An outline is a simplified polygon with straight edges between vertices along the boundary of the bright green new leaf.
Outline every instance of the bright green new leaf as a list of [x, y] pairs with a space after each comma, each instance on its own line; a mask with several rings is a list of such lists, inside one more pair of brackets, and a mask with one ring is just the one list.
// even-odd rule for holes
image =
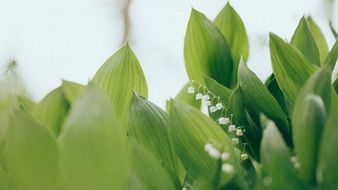
[[241, 18], [238, 14], [228, 2], [226, 5], [216, 17], [214, 23], [219, 29], [222, 33], [225, 39], [229, 44], [234, 65], [232, 72], [232, 85], [235, 85], [237, 80], [237, 70], [241, 57], [246, 61], [249, 55], [249, 42], [247, 33], [243, 22]]
[[194, 87], [197, 92], [198, 86], [189, 82], [183, 87], [177, 95], [176, 94], [175, 100], [186, 103], [187, 104], [191, 105], [197, 108], [198, 109], [200, 109], [201, 105], [201, 101], [195, 99], [195, 94], [189, 93], [188, 92], [188, 88], [192, 86]]
[[157, 190], [161, 189], [172, 190], [182, 189], [180, 184], [176, 185], [172, 177], [164, 167], [162, 162], [155, 156], [142, 146], [133, 141], [132, 142], [132, 150], [131, 148], [133, 154], [132, 158], [133, 162], [133, 174], [126, 185], [126, 189], [149, 190]]
[[244, 63], [240, 63], [238, 71], [238, 76], [239, 84], [241, 88], [243, 93], [251, 106], [257, 114], [263, 113], [276, 122], [278, 127], [284, 138], [289, 145], [291, 144], [291, 132], [289, 126], [288, 121], [283, 111], [274, 97], [270, 93], [268, 90], [260, 80]]
[[331, 70], [335, 70], [333, 69], [335, 68], [338, 57], [338, 37], [334, 45], [327, 56], [325, 60], [324, 65], [326, 65], [330, 66]]
[[18, 103], [24, 107], [24, 108], [30, 112], [32, 112], [37, 104], [31, 99], [27, 97], [23, 96], [18, 96], [17, 99]]
[[325, 123], [326, 113], [324, 103], [320, 96], [309, 94], [306, 96], [301, 98], [302, 100], [297, 101], [294, 108], [293, 117], [292, 124], [293, 122], [293, 133], [295, 150], [298, 160], [300, 164], [299, 173], [301, 178], [314, 186], [316, 183], [316, 174], [319, 142], [320, 142], [323, 127]]
[[43, 125], [47, 127], [56, 137], [61, 133], [62, 127], [63, 122], [67, 114], [69, 108], [69, 104], [64, 95], [62, 89], [62, 87], [59, 87], [48, 94], [40, 103], [38, 103], [37, 107], [36, 105], [33, 111], [33, 115], [37, 121], [41, 122], [42, 124]]
[[265, 126], [265, 129], [263, 133], [263, 137], [261, 145], [261, 157], [263, 166], [263, 170], [267, 173], [266, 181], [264, 189], [278, 190], [282, 190], [286, 188], [296, 190], [305, 188], [304, 184], [298, 179], [296, 171], [290, 160], [290, 154], [288, 148], [285, 143], [279, 131], [276, 127], [273, 121], [268, 120], [263, 122]]
[[338, 116], [338, 96], [334, 93], [332, 97], [332, 102], [331, 109], [328, 115], [328, 118], [326, 122], [322, 136], [320, 145], [319, 166], [320, 174], [323, 179], [323, 189], [331, 190], [335, 190], [337, 188], [338, 184], [337, 178], [338, 174], [338, 166], [337, 162], [338, 154], [337, 148], [338, 140], [337, 136], [338, 132], [338, 126], [337, 128], [338, 119], [337, 114]]
[[305, 57], [313, 64], [320, 66], [320, 54], [318, 46], [311, 31], [307, 21], [304, 16], [302, 17], [291, 40], [291, 44], [293, 45], [302, 52]]
[[106, 61], [97, 72], [93, 78], [93, 82], [98, 86], [104, 90], [109, 97], [116, 109], [117, 116], [121, 119], [122, 122], [126, 121], [129, 110], [129, 107], [132, 96], [132, 91], [134, 90], [140, 95], [147, 98], [148, 91], [145, 77], [141, 67], [134, 53], [130, 48], [127, 43], [124, 47], [119, 50]]
[[221, 97], [220, 98], [220, 101], [227, 105], [229, 101], [230, 97], [232, 93], [232, 90], [228, 89], [230, 88], [224, 87], [224, 86], [220, 84], [216, 81], [211, 78], [207, 77], [205, 77], [205, 84], [208, 89], [217, 96]]
[[62, 90], [68, 102], [72, 105], [76, 102], [76, 101], [82, 94], [85, 88], [85, 86], [81, 84], [69, 81], [64, 80], [62, 84]]
[[173, 179], [176, 179], [178, 183], [178, 177], [182, 173], [179, 160], [171, 143], [169, 139], [169, 121], [168, 114], [162, 110], [154, 104], [143, 98], [138, 96], [134, 92], [131, 104], [129, 114], [129, 125], [128, 136], [135, 138], [138, 143], [144, 147], [154, 155], [170, 173]]
[[329, 24], [331, 31], [333, 35], [336, 39], [338, 38], [338, 34], [334, 27], [333, 28], [332, 22], [329, 22]]
[[311, 16], [308, 16], [306, 19], [309, 27], [316, 42], [319, 49], [320, 55], [320, 60], [321, 64], [323, 64], [326, 57], [329, 51], [329, 49], [327, 43], [327, 42], [323, 33], [319, 27], [314, 21]]
[[21, 108], [10, 118], [9, 126], [3, 155], [4, 159], [4, 171], [8, 174], [6, 178], [7, 184], [9, 190], [55, 190], [66, 189], [61, 173], [61, 167], [59, 159], [59, 153], [56, 141], [52, 135], [47, 129], [36, 122], [26, 111]]
[[89, 86], [79, 100], [75, 104], [70, 111], [69, 116], [64, 125], [63, 132], [60, 136], [59, 142], [62, 159], [69, 189], [74, 190], [89, 190], [98, 189], [102, 190], [121, 189], [125, 184], [129, 171], [127, 166], [128, 162], [126, 142], [126, 136], [111, 105], [110, 99], [93, 86]]
[[230, 49], [228, 44], [221, 33], [213, 23], [209, 20], [201, 13], [193, 9], [192, 9], [185, 37], [184, 48], [184, 54], [185, 64], [188, 75], [190, 79], [204, 84], [204, 75], [214, 79], [219, 83], [225, 86], [230, 87], [232, 79], [233, 63], [231, 56]]
[[5, 174], [0, 164], [0, 190], [6, 190], [6, 183]]
[[312, 64], [303, 56], [301, 52], [291, 45], [283, 41], [281, 38], [274, 34], [270, 33], [270, 51], [272, 63], [272, 67], [277, 81], [279, 86], [291, 104], [294, 104], [300, 88], [302, 87], [305, 82], [310, 76], [317, 68], [316, 66]]
[[[209, 143], [213, 145], [218, 151], [224, 151], [229, 153], [230, 157], [227, 163], [232, 164], [234, 168], [234, 172], [238, 172], [239, 165], [229, 138], [217, 124], [194, 107], [179, 102], [171, 99], [169, 116], [170, 120], [170, 136], [174, 145], [177, 154], [181, 160], [188, 174], [195, 179], [202, 179], [211, 180], [210, 178], [215, 175], [217, 168], [217, 160], [209, 156], [205, 149], [205, 145]], [[229, 179], [236, 173], [231, 173], [223, 176], [223, 180]]]

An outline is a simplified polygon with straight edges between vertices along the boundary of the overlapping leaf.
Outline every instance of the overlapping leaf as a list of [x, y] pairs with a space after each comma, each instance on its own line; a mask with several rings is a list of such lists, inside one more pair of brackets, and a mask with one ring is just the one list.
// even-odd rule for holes
[[331, 70], [335, 70], [333, 69], [335, 68], [338, 57], [338, 37], [334, 45], [327, 56], [325, 60], [324, 65], [326, 65], [330, 66]]
[[[192, 84], [189, 82], [182, 88], [175, 98], [175, 100], [186, 103], [187, 104], [191, 105], [197, 108], [198, 110], [201, 106], [201, 101], [195, 99], [195, 94], [189, 93], [188, 94], [188, 89], [190, 86], [194, 86], [194, 84]], [[198, 87], [195, 86], [196, 90]]]
[[320, 60], [321, 64], [323, 64], [326, 57], [329, 51], [329, 49], [327, 43], [327, 42], [323, 33], [319, 27], [312, 18], [311, 16], [308, 16], [306, 19], [309, 27], [316, 42], [319, 49], [320, 55]]
[[84, 93], [84, 94], [75, 104], [70, 111], [69, 116], [64, 125], [64, 131], [59, 139], [60, 150], [62, 154], [62, 159], [69, 189], [76, 190], [89, 190], [98, 189], [102, 190], [114, 188], [115, 189], [121, 189], [125, 184], [129, 171], [128, 166], [127, 149], [125, 144], [126, 136], [121, 127], [118, 118], [114, 112], [108, 97], [92, 86], [90, 86]]
[[76, 101], [82, 94], [85, 88], [85, 86], [81, 85], [81, 84], [69, 81], [65, 81], [65, 79], [62, 84], [62, 90], [64, 94], [65, 97], [70, 104], [73, 105]]
[[272, 67], [277, 81], [279, 86], [291, 104], [295, 103], [299, 90], [310, 76], [317, 68], [316, 66], [312, 64], [303, 56], [301, 52], [296, 49], [296, 48], [285, 42], [280, 38], [276, 35], [271, 33], [270, 36], [270, 51], [272, 63]]
[[247, 33], [244, 24], [242, 20], [238, 14], [228, 2], [226, 5], [216, 17], [214, 23], [219, 29], [222, 33], [225, 39], [229, 44], [234, 65], [232, 72], [232, 86], [236, 84], [237, 78], [237, 70], [241, 57], [246, 61], [249, 55], [249, 42]]
[[212, 22], [206, 18], [203, 14], [199, 12], [194, 9], [192, 9], [186, 33], [184, 45], [184, 54], [185, 64], [188, 75], [191, 80], [194, 80], [200, 83], [204, 83], [204, 75], [214, 79], [221, 84], [228, 87], [231, 85], [231, 81], [233, 66], [233, 61], [231, 57], [230, 48], [228, 44], [225, 40], [222, 34]]
[[117, 114], [121, 119], [123, 121], [127, 120], [130, 102], [132, 97], [132, 91], [134, 90], [143, 97], [147, 97], [148, 91], [146, 82], [144, 74], [136, 57], [133, 52], [127, 43], [124, 47], [119, 50], [106, 61], [97, 72], [93, 78], [93, 82], [98, 86], [104, 90], [109, 97], [113, 104], [116, 108]]

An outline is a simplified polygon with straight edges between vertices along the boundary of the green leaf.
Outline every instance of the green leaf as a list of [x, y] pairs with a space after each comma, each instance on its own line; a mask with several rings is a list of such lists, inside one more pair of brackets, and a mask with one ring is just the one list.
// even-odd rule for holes
[[27, 97], [23, 96], [18, 96], [17, 99], [18, 103], [24, 107], [24, 108], [30, 112], [32, 112], [36, 106], [37, 104], [31, 99]]
[[211, 92], [215, 94], [215, 95], [220, 97], [220, 101], [224, 103], [224, 104], [228, 104], [230, 97], [232, 93], [232, 90], [228, 89], [230, 88], [224, 87], [224, 86], [220, 84], [216, 81], [211, 78], [207, 77], [203, 78], [205, 79], [206, 86]]
[[288, 121], [283, 111], [274, 97], [270, 93], [268, 90], [256, 75], [250, 70], [248, 68], [244, 63], [240, 63], [238, 72], [238, 76], [239, 84], [241, 88], [244, 95], [248, 101], [251, 106], [257, 114], [263, 113], [276, 122], [279, 129], [287, 143], [291, 146], [291, 132], [289, 126]]
[[337, 177], [338, 175], [338, 166], [337, 162], [338, 154], [337, 148], [338, 140], [337, 136], [338, 132], [338, 126], [337, 128], [338, 119], [337, 114], [338, 116], [338, 98], [336, 94], [332, 94], [332, 103], [324, 129], [321, 140], [320, 147], [319, 164], [320, 176], [322, 176], [323, 189], [332, 190], [336, 189], [338, 185]]
[[[175, 98], [175, 100], [186, 103], [187, 104], [191, 105], [199, 109], [201, 108], [201, 101], [195, 99], [195, 94], [189, 93], [188, 92], [188, 88], [191, 86], [195, 86], [189, 82], [182, 88]], [[196, 89], [199, 87], [195, 88]]]
[[286, 115], [288, 116], [289, 113], [288, 104], [287, 100], [286, 100], [284, 95], [279, 86], [274, 75], [275, 74], [271, 74], [265, 82], [265, 85], [269, 91], [274, 97]]
[[335, 90], [336, 94], [338, 94], [338, 78], [334, 81], [333, 86]]
[[155, 156], [170, 173], [173, 179], [176, 179], [178, 183], [178, 176], [182, 176], [182, 168], [180, 168], [180, 163], [171, 143], [169, 139], [169, 121], [168, 114], [162, 110], [154, 104], [143, 98], [133, 94], [132, 100], [129, 113], [129, 125], [128, 136], [135, 138], [138, 143], [144, 147]]
[[313, 64], [320, 66], [320, 54], [318, 46], [311, 31], [307, 21], [304, 16], [302, 17], [291, 40], [291, 44], [293, 45], [302, 52], [305, 57]]
[[327, 42], [323, 33], [319, 27], [314, 21], [311, 16], [308, 16], [306, 19], [309, 27], [316, 42], [317, 43], [320, 54], [320, 60], [321, 64], [323, 64], [327, 55], [329, 51], [329, 49], [327, 43]]
[[134, 90], [143, 97], [147, 97], [148, 91], [145, 77], [141, 67], [134, 53], [130, 48], [127, 43], [124, 47], [119, 50], [106, 61], [97, 72], [93, 78], [93, 82], [98, 86], [104, 90], [109, 97], [115, 107], [117, 112], [117, 116], [121, 118], [121, 121], [127, 121], [127, 117], [129, 110], [130, 103], [132, 96], [132, 91]]
[[0, 167], [0, 190], [6, 190], [6, 183], [5, 174], [1, 166]]
[[69, 81], [64, 80], [62, 84], [62, 90], [64, 94], [65, 97], [70, 104], [73, 105], [76, 101], [82, 94], [85, 88], [85, 86], [81, 84]]
[[132, 146], [133, 157], [132, 155], [134, 173], [127, 184], [125, 189], [151, 190], [165, 189], [172, 190], [182, 189], [181, 185], [175, 186], [171, 176], [168, 172], [162, 165], [160, 161], [157, 157], [153, 155], [143, 147], [133, 141]]
[[285, 95], [292, 105], [294, 104], [300, 88], [302, 87], [305, 82], [310, 76], [317, 68], [317, 67], [309, 62], [296, 48], [285, 42], [275, 34], [270, 33], [270, 51], [272, 63], [272, 67], [278, 84]]
[[333, 28], [332, 22], [329, 22], [329, 24], [331, 31], [333, 35], [336, 39], [338, 38], [338, 34], [334, 27]]
[[333, 69], [335, 68], [338, 56], [338, 37], [334, 45], [327, 56], [325, 60], [324, 65], [326, 65], [330, 66], [331, 70], [335, 70]]
[[214, 79], [221, 84], [227, 87], [231, 86], [231, 77], [233, 69], [233, 62], [230, 54], [230, 50], [229, 46], [221, 33], [213, 23], [209, 20], [201, 13], [193, 9], [192, 9], [186, 33], [185, 37], [184, 48], [184, 54], [185, 64], [188, 75], [190, 79], [198, 82], [204, 84], [204, 75]]
[[228, 2], [226, 5], [216, 17], [214, 23], [219, 29], [222, 33], [225, 39], [229, 44], [234, 65], [232, 72], [232, 85], [236, 84], [237, 80], [237, 70], [241, 57], [243, 58], [246, 63], [249, 53], [249, 42], [247, 33], [244, 24], [242, 20], [238, 14]]
[[288, 189], [306, 189], [304, 185], [298, 178], [295, 170], [290, 160], [290, 154], [288, 148], [283, 140], [281, 135], [273, 121], [269, 120], [263, 122], [266, 127], [263, 133], [263, 137], [261, 145], [261, 157], [263, 166], [263, 170], [269, 175], [265, 177], [266, 181], [265, 185], [267, 186], [263, 189], [269, 189], [273, 190], [280, 189], [285, 189], [286, 185]]
[[[177, 154], [181, 160], [188, 174], [195, 179], [202, 179], [211, 180], [210, 177], [214, 176], [217, 169], [217, 160], [209, 156], [204, 147], [208, 143], [212, 143], [217, 150], [228, 152], [230, 156], [228, 163], [233, 165], [236, 172], [239, 168], [238, 162], [238, 158], [236, 157], [230, 140], [223, 131], [217, 124], [194, 107], [181, 103], [177, 101], [171, 100], [169, 116], [170, 120], [170, 136], [174, 145]], [[224, 181], [230, 179], [235, 173], [231, 173], [223, 176]]]
[[301, 101], [297, 102], [295, 105], [293, 116], [293, 133], [295, 150], [298, 160], [300, 164], [299, 173], [300, 177], [305, 181], [309, 182], [310, 184], [315, 185], [316, 183], [316, 177], [317, 161], [318, 149], [323, 127], [325, 123], [326, 115], [324, 104], [320, 96], [309, 94], [307, 96], [303, 97]]
[[65, 118], [67, 114], [69, 107], [69, 105], [62, 91], [62, 87], [60, 87], [50, 92], [39, 104], [34, 108], [33, 113], [34, 118], [49, 129], [56, 137], [59, 135], [62, 129], [62, 125]]
[[127, 155], [126, 136], [114, 112], [108, 97], [92, 86], [89, 86], [79, 100], [75, 104], [70, 111], [69, 116], [64, 125], [64, 132], [60, 135], [59, 142], [60, 150], [62, 154], [62, 159], [69, 189], [76, 190], [90, 190], [97, 189], [104, 190], [113, 188], [116, 189], [122, 189], [128, 176], [129, 170], [127, 166], [128, 159]]
[[54, 190], [65, 189], [60, 167], [59, 153], [56, 141], [52, 135], [46, 128], [38, 124], [27, 112], [20, 108], [12, 117], [11, 115], [4, 152], [4, 169], [7, 176], [8, 189], [13, 190], [45, 190], [47, 186], [49, 190]]

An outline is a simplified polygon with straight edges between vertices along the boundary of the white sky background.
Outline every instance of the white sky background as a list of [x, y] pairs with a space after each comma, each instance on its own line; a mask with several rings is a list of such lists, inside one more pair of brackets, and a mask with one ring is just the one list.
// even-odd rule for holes
[[[106, 59], [119, 48], [123, 30], [121, 9], [123, 0], [30, 0], [0, 0], [0, 63], [2, 67], [10, 58], [14, 58], [18, 61], [20, 74], [34, 99], [39, 100], [51, 90], [61, 84], [61, 79], [71, 80], [85, 85]], [[190, 13], [192, 7], [206, 14], [209, 19], [213, 19], [228, 1], [222, 0], [133, 0], [131, 5], [130, 14], [132, 23], [130, 45], [138, 57], [147, 79], [149, 90], [149, 99], [164, 108], [166, 98], [174, 97], [188, 80], [184, 66], [183, 49], [184, 36]], [[269, 30], [285, 38], [289, 40], [302, 15], [310, 14], [321, 27], [328, 38], [328, 42], [331, 47], [334, 41], [329, 29], [327, 18], [328, 13], [325, 4], [327, 0], [234, 0], [229, 1], [241, 16], [246, 26], [250, 40], [250, 51], [249, 66], [261, 79], [265, 80], [271, 72], [270, 55], [267, 47]], [[338, 18], [338, 2], [333, 5], [333, 18]], [[338, 29], [338, 19], [334, 19], [333, 23]]]

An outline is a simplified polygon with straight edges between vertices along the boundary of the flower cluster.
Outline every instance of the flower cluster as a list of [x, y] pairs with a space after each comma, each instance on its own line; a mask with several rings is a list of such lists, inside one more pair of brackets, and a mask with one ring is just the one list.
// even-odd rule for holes
[[210, 157], [217, 159], [221, 159], [224, 163], [222, 165], [222, 171], [225, 173], [231, 173], [235, 170], [234, 169], [233, 165], [225, 162], [230, 158], [230, 153], [226, 152], [221, 152], [216, 149], [212, 144], [208, 143], [204, 146], [205, 151], [209, 154]]

